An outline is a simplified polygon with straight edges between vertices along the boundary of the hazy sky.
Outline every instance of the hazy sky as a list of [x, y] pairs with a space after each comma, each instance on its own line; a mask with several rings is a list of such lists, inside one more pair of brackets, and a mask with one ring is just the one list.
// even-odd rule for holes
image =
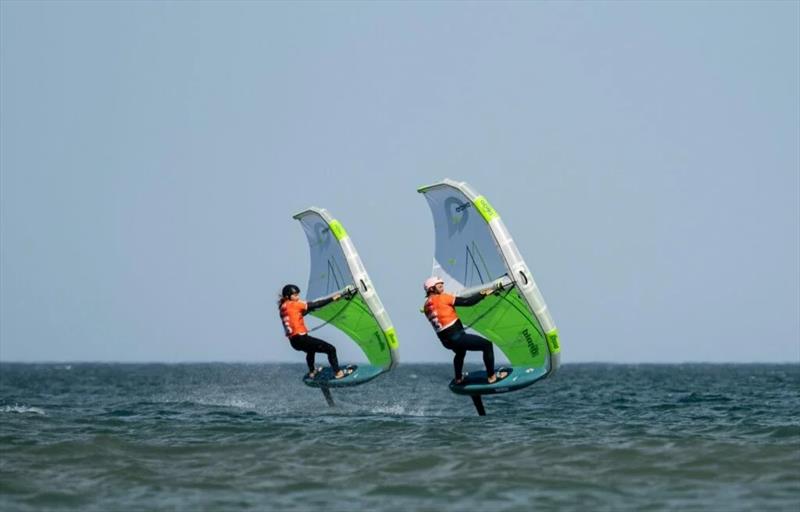
[[[402, 361], [451, 361], [419, 310], [433, 255], [433, 225], [427, 203], [415, 188], [447, 177], [468, 182], [498, 209], [537, 280], [561, 333], [563, 362], [800, 361], [800, 2], [381, 2], [1, 2], [0, 13], [0, 361], [304, 361], [283, 339], [274, 301], [286, 281], [306, 287], [309, 259], [304, 231], [290, 215], [311, 205], [327, 208], [349, 232], [398, 330]], [[344, 361], [358, 358], [357, 349], [340, 333], [322, 330], [317, 333], [336, 344]], [[535, 217], [522, 206], [535, 203]]]

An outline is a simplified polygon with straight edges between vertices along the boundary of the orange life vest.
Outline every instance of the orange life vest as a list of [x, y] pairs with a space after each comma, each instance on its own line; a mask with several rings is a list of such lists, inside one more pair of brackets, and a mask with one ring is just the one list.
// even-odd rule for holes
[[455, 302], [455, 296], [445, 293], [440, 294], [432, 294], [426, 300], [424, 307], [424, 311], [426, 316], [431, 323], [436, 332], [440, 332], [455, 323], [458, 319], [454, 306]]
[[303, 317], [303, 313], [307, 310], [307, 303], [300, 300], [295, 301], [287, 300], [280, 305], [280, 315], [285, 331], [287, 337], [308, 333]]

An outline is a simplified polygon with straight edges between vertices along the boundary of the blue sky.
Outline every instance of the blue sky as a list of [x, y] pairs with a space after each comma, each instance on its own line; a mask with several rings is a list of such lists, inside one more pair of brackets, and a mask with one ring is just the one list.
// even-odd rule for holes
[[[450, 361], [419, 310], [422, 280], [430, 273], [433, 245], [431, 212], [415, 188], [447, 177], [468, 182], [489, 199], [502, 216], [534, 274], [561, 332], [564, 362], [800, 361], [800, 3], [796, 2], [302, 2], [0, 2], [0, 361], [303, 361], [284, 341], [273, 301], [284, 282], [307, 283], [308, 251], [303, 230], [290, 215], [311, 205], [327, 208], [348, 229], [397, 328], [404, 361]], [[359, 355], [342, 334], [320, 331], [348, 361]]]

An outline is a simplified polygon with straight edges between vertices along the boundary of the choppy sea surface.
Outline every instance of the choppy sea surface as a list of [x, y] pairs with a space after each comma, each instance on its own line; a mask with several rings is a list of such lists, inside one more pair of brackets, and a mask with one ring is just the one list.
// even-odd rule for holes
[[553, 378], [517, 392], [484, 398], [488, 416], [478, 417], [470, 400], [447, 390], [452, 368], [443, 364], [408, 364], [361, 387], [332, 391], [338, 406], [329, 408], [320, 392], [301, 383], [303, 364], [0, 364], [0, 511], [66, 510], [97, 511], [138, 510], [353, 510], [388, 511], [622, 510], [800, 511], [800, 365], [632, 365], [568, 364]]

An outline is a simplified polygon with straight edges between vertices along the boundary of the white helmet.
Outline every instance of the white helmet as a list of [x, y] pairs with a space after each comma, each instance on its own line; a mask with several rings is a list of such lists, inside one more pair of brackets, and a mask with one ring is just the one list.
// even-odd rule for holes
[[444, 281], [440, 278], [436, 276], [433, 276], [427, 279], [426, 279], [423, 286], [426, 293], [432, 288], [436, 286], [436, 285], [440, 283], [444, 284]]

